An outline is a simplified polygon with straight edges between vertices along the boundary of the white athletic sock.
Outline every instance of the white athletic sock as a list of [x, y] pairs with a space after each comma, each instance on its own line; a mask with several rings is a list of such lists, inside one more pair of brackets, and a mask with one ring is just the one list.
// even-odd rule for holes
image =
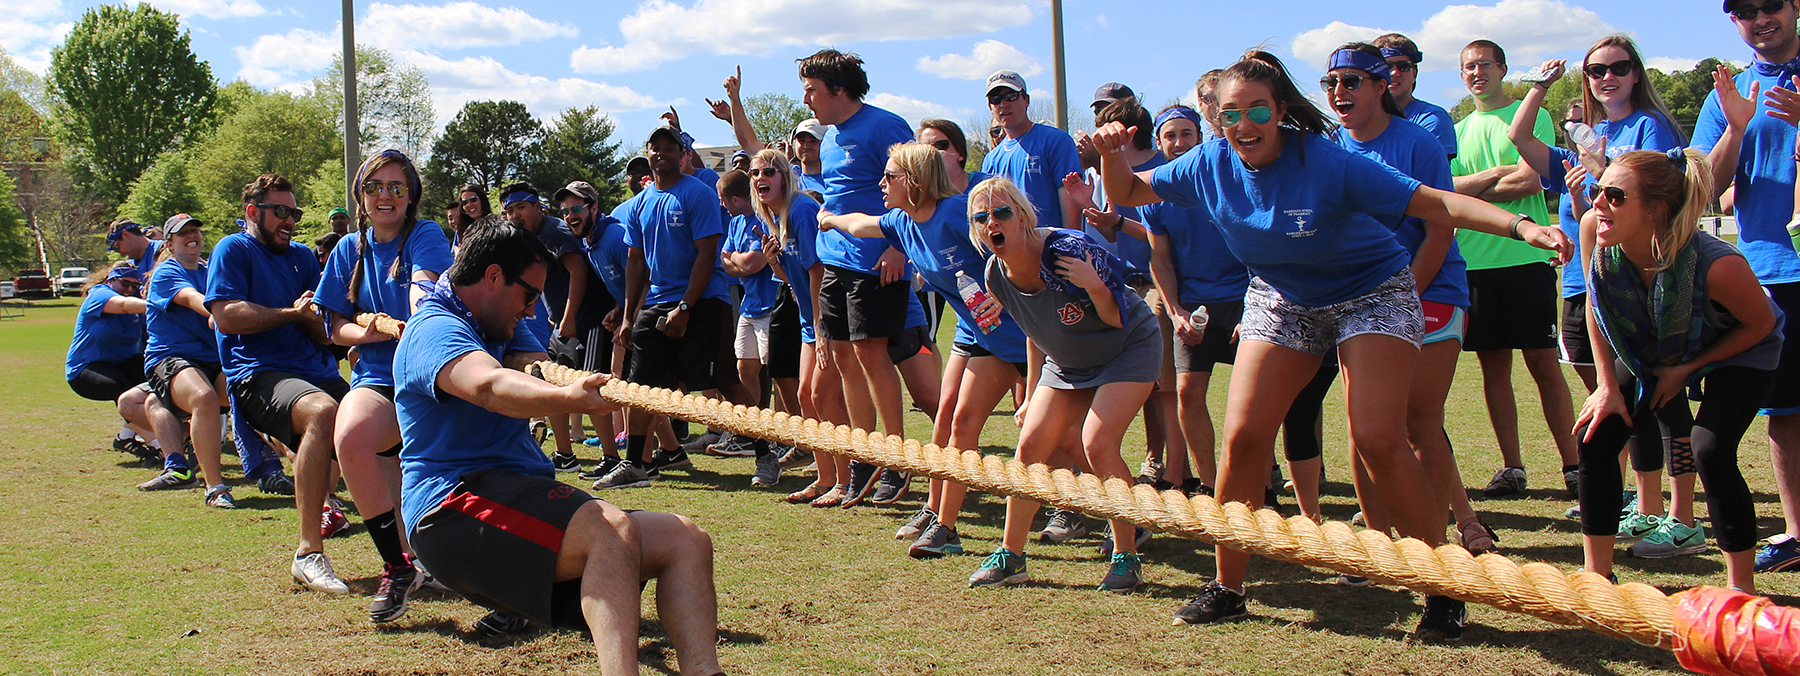
[[123, 426], [118, 434], [117, 439], [126, 440], [137, 438], [135, 432], [128, 426]]
[[231, 423], [229, 414], [220, 414], [221, 443], [230, 439], [231, 429]]
[[152, 448], [160, 451], [161, 449], [159, 440], [151, 439], [148, 445]]

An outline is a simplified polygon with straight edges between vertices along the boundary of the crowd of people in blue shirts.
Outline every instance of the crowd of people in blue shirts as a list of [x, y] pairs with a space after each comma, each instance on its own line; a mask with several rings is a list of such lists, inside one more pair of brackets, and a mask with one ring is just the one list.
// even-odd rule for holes
[[[569, 472], [599, 491], [646, 487], [691, 464], [689, 452], [753, 458], [750, 487], [774, 487], [798, 467], [813, 479], [784, 499], [818, 508], [899, 504], [914, 484], [904, 472], [612, 406], [598, 392], [613, 377], [899, 436], [910, 399], [931, 421], [931, 443], [972, 450], [1003, 399], [1012, 398], [1019, 460], [1262, 507], [1289, 488], [1301, 515], [1320, 521], [1322, 402], [1341, 374], [1360, 526], [1483, 554], [1501, 541], [1471, 504], [1443, 418], [1460, 353], [1477, 353], [1502, 464], [1482, 494], [1501, 498], [1526, 488], [1510, 377], [1515, 350], [1533, 375], [1581, 527], [1585, 569], [1613, 579], [1616, 546], [1647, 559], [1710, 551], [1694, 508], [1698, 476], [1730, 587], [1754, 593], [1756, 573], [1800, 569], [1800, 348], [1783, 339], [1786, 316], [1800, 309], [1795, 125], [1800, 114], [1800, 47], [1794, 2], [1726, 1], [1727, 17], [1757, 56], [1740, 74], [1721, 67], [1692, 137], [1669, 115], [1628, 36], [1598, 40], [1573, 74], [1561, 59], [1531, 68], [1523, 101], [1507, 96], [1504, 48], [1478, 39], [1455, 57], [1476, 109], [1461, 121], [1413, 95], [1421, 51], [1398, 33], [1332, 51], [1317, 105], [1278, 57], [1256, 49], [1197, 80], [1194, 106], [1145, 107], [1127, 84], [1106, 83], [1093, 96], [1095, 130], [1072, 134], [1027, 117], [1030, 95], [1022, 75], [1001, 69], [986, 80], [991, 148], [975, 171], [964, 129], [941, 118], [913, 124], [864, 101], [870, 86], [860, 57], [828, 48], [798, 61], [806, 119], [785, 139], [758, 139], [731, 75], [710, 112], [730, 125], [740, 148], [723, 175], [704, 166], [672, 109], [626, 168], [632, 196], [607, 213], [594, 186], [577, 180], [548, 195], [526, 182], [500, 186], [498, 214], [487, 186], [465, 185], [440, 224], [419, 214], [420, 176], [410, 157], [386, 150], [359, 167], [357, 205], [314, 250], [291, 240], [300, 212], [286, 178], [265, 174], [243, 188], [243, 220], [205, 256], [201, 223], [185, 213], [167, 219], [157, 240], [130, 218], [114, 223], [107, 242], [127, 259], [97, 273], [78, 316], [66, 374], [78, 396], [115, 403], [126, 423], [113, 445], [163, 464], [143, 490], [204, 488], [206, 505], [235, 506], [219, 465], [227, 438], [261, 491], [294, 495], [300, 516], [291, 576], [309, 590], [349, 593], [325, 554], [325, 539], [348, 525], [335, 491], [341, 477], [384, 564], [370, 619], [397, 620], [420, 584], [437, 584], [493, 611], [478, 626], [502, 634], [534, 624], [591, 631], [605, 672], [634, 670], [640, 585], [650, 578], [684, 673], [718, 674], [712, 539], [689, 517], [623, 509], [557, 479]], [[1082, 515], [1058, 509], [1040, 529], [1038, 502], [1008, 497], [1002, 541], [971, 570], [971, 587], [1028, 582], [1027, 541], [1068, 542], [1088, 534]], [[895, 532], [916, 559], [960, 554], [964, 486], [932, 478], [919, 508]], [[1787, 531], [1760, 541], [1737, 447], [1756, 416], [1765, 416]], [[1210, 624], [1248, 614], [1247, 553], [1219, 547], [1215, 580], [1173, 612], [1177, 623]], [[1121, 519], [1100, 533], [1100, 591], [1130, 592], [1142, 585], [1145, 530]], [[1419, 635], [1459, 639], [1467, 618], [1461, 600], [1426, 595]], [[1559, 114], [1567, 146], [1541, 109], [1551, 84], [1580, 77], [1582, 95]], [[592, 374], [564, 387], [504, 365], [550, 359]], [[1234, 365], [1220, 431], [1206, 402], [1214, 364]], [[1735, 244], [1700, 229], [1701, 214], [1718, 202], [1738, 216]], [[1148, 449], [1134, 472], [1120, 446], [1141, 413]], [[1590, 395], [1576, 407], [1560, 367], [1571, 364]], [[937, 345], [945, 305], [956, 323], [946, 355]], [[1562, 195], [1553, 224], [1543, 192]], [[1289, 482], [1273, 456], [1279, 433]]]

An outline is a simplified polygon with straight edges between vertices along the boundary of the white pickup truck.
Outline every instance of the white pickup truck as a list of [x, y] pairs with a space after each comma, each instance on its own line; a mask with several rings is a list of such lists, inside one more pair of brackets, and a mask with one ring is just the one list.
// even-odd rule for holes
[[82, 267], [66, 267], [59, 270], [56, 282], [56, 290], [63, 295], [79, 295], [82, 287], [85, 283], [90, 272], [88, 268]]

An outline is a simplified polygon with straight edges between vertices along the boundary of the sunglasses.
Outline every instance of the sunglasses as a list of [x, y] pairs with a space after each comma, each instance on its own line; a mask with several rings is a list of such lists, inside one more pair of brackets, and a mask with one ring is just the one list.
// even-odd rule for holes
[[988, 94], [987, 99], [990, 105], [998, 105], [1018, 101], [1022, 96], [1020, 92], [1015, 91], [999, 94]]
[[905, 173], [893, 172], [888, 172], [884, 171], [883, 175], [883, 179], [887, 181], [899, 181], [907, 179], [908, 177]]
[[931, 143], [932, 146], [941, 151], [949, 151], [952, 149], [953, 145], [949, 139], [941, 139]]
[[568, 207], [564, 207], [558, 210], [558, 216], [580, 215], [584, 214], [588, 206], [584, 204], [579, 204]]
[[1272, 120], [1273, 112], [1269, 106], [1257, 106], [1244, 110], [1221, 110], [1218, 114], [1221, 127], [1229, 128], [1236, 126], [1247, 117], [1254, 124], [1265, 124]]
[[1409, 60], [1403, 59], [1398, 61], [1390, 61], [1389, 64], [1393, 71], [1398, 72], [1411, 72], [1417, 70], [1417, 64]]
[[405, 198], [408, 192], [408, 188], [405, 184], [398, 182], [383, 183], [373, 181], [363, 183], [361, 189], [363, 194], [369, 196], [379, 196], [385, 191], [394, 198], [399, 199]]
[[535, 304], [542, 295], [542, 290], [526, 282], [521, 278], [508, 280], [509, 284], [523, 287], [525, 291], [525, 305], [529, 306]]
[[1333, 90], [1341, 83], [1349, 91], [1358, 91], [1365, 79], [1372, 79], [1356, 74], [1346, 74], [1342, 75], [1328, 74], [1320, 79], [1320, 85], [1327, 93]]
[[749, 169], [748, 174], [752, 177], [773, 177], [782, 175], [782, 170], [775, 167], [765, 167], [759, 169], [755, 168]]
[[1773, 15], [1782, 10], [1785, 5], [1789, 4], [1789, 0], [1776, 0], [1759, 6], [1742, 6], [1729, 12], [1738, 20], [1747, 22], [1755, 20], [1759, 14]]
[[1588, 185], [1587, 194], [1590, 202], [1597, 202], [1602, 196], [1611, 204], [1617, 206], [1625, 204], [1627, 196], [1626, 192], [1620, 188], [1613, 186], [1603, 186], [1596, 183]]
[[299, 208], [276, 204], [257, 203], [252, 205], [260, 211], [267, 211], [268, 214], [279, 220], [291, 218], [296, 221], [303, 218], [304, 210]]
[[469, 196], [471, 197], [464, 198], [459, 201], [459, 204], [464, 205], [468, 205], [477, 203], [481, 201], [481, 198], [478, 196]]
[[1626, 59], [1607, 64], [1591, 63], [1584, 66], [1583, 70], [1590, 79], [1598, 80], [1604, 78], [1609, 71], [1616, 77], [1623, 77], [1632, 73], [1636, 69], [1633, 61]]
[[120, 280], [118, 283], [124, 290], [133, 291], [140, 289], [143, 286], [141, 282], [127, 280]]
[[1000, 221], [1009, 221], [1013, 219], [1015, 215], [1014, 208], [1009, 206], [1002, 206], [993, 208], [989, 211], [979, 212], [971, 215], [971, 220], [980, 225], [984, 225], [988, 224], [991, 216], [993, 220]]

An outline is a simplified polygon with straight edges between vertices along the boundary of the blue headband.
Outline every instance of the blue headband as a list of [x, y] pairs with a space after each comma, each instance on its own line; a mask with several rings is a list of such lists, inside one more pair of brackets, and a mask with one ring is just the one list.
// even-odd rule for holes
[[1414, 63], [1422, 63], [1422, 52], [1414, 51], [1409, 51], [1402, 48], [1392, 47], [1382, 47], [1381, 50], [1384, 59], [1399, 56], [1404, 57]]
[[143, 278], [141, 272], [133, 267], [122, 267], [111, 270], [105, 281], [109, 282], [123, 278], [129, 278], [141, 282]]
[[507, 194], [502, 201], [504, 206], [508, 206], [513, 203], [523, 201], [535, 203], [542, 203], [539, 195], [528, 192], [521, 191]]
[[141, 235], [142, 232], [140, 224], [134, 222], [124, 224], [120, 227], [108, 233], [106, 240], [109, 247], [117, 244], [122, 239], [124, 232], [135, 232]]
[[1348, 67], [1363, 70], [1384, 81], [1391, 80], [1391, 67], [1385, 59], [1354, 49], [1340, 49], [1332, 54], [1327, 67], [1328, 71], [1343, 67]]
[[1196, 111], [1185, 106], [1173, 106], [1158, 114], [1153, 123], [1153, 128], [1158, 134], [1165, 123], [1173, 119], [1186, 119], [1193, 123], [1198, 131], [1204, 128], [1201, 118]]

